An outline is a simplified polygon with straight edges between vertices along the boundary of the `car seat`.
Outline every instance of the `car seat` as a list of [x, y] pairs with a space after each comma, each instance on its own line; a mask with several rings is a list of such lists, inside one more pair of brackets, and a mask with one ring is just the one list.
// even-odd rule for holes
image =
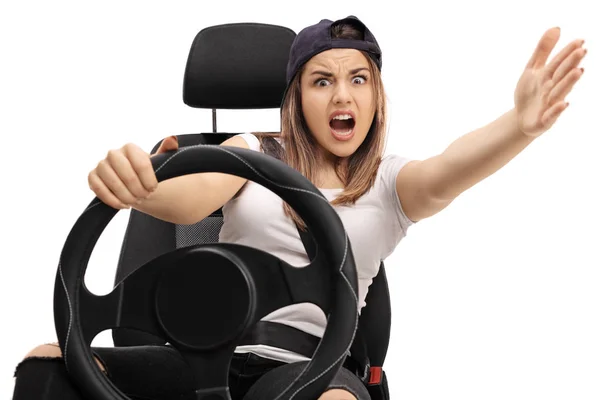
[[[213, 131], [209, 132], [177, 135], [180, 147], [202, 144], [218, 145], [227, 139], [242, 132], [218, 132], [216, 116], [217, 109], [267, 109], [280, 107], [286, 83], [286, 67], [290, 47], [296, 34], [287, 27], [257, 23], [235, 23], [209, 27], [199, 32], [192, 43], [185, 70], [183, 86], [183, 100], [186, 105], [195, 108], [212, 109]], [[182, 247], [205, 243], [217, 242], [222, 222], [222, 211], [218, 210], [203, 220], [193, 225], [178, 225], [166, 222], [132, 209], [128, 222], [119, 258], [115, 280], [115, 285], [145, 263], [161, 255]], [[391, 322], [390, 301], [385, 269], [382, 263], [378, 274], [371, 285], [359, 321], [359, 326], [346, 366], [353, 369], [367, 387], [373, 400], [389, 399], [386, 375], [382, 368], [388, 348]], [[281, 324], [260, 322], [243, 344], [264, 344], [288, 349], [311, 357], [320, 339], [296, 329]], [[124, 329], [114, 329], [112, 335], [115, 346], [128, 346], [154, 344], [165, 344], [164, 340], [144, 332]], [[305, 234], [300, 234], [310, 257], [310, 241]], [[151, 151], [155, 152], [159, 145], [159, 141]]]

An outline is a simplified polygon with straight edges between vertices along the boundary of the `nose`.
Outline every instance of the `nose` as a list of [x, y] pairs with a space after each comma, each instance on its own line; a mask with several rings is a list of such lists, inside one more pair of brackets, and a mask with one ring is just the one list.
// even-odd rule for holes
[[352, 99], [351, 95], [350, 90], [347, 83], [343, 82], [335, 83], [335, 86], [332, 100], [334, 104], [347, 104], [351, 103]]

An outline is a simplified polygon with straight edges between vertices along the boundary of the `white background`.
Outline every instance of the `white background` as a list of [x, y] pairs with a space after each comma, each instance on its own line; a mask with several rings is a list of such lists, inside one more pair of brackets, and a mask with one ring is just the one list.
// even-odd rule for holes
[[[583, 63], [587, 71], [569, 98], [572, 104], [555, 126], [504, 168], [459, 197], [449, 208], [432, 218], [416, 224], [387, 262], [393, 305], [392, 339], [386, 364], [392, 399], [547, 399], [600, 399], [600, 276], [598, 187], [599, 183], [598, 62], [600, 29], [590, 0], [565, 2], [543, 0], [482, 2], [436, 0], [394, 3], [351, 1], [262, 2], [258, 1], [102, 2], [28, 1], [4, 3], [0, 10], [1, 208], [1, 317], [0, 398], [11, 397], [14, 367], [34, 345], [55, 340], [52, 310], [53, 287], [59, 253], [73, 223], [93, 197], [87, 185], [87, 174], [108, 151], [131, 141], [149, 150], [157, 141], [168, 135], [211, 131], [211, 112], [187, 107], [182, 102], [182, 79], [190, 45], [198, 31], [208, 26], [232, 22], [260, 22], [287, 26], [297, 32], [323, 18], [338, 19], [354, 13], [375, 33], [384, 52], [383, 72], [390, 106], [391, 121], [388, 151], [420, 159], [438, 154], [457, 137], [490, 122], [512, 107], [514, 86], [544, 30], [561, 25], [563, 34], [555, 53], [572, 39], [585, 38], [589, 53]], [[86, 281], [96, 293], [110, 291], [127, 215], [122, 211], [109, 226], [93, 254]], [[232, 132], [279, 129], [278, 110], [219, 112], [219, 130]], [[111, 346], [110, 336], [103, 333], [94, 344]]]

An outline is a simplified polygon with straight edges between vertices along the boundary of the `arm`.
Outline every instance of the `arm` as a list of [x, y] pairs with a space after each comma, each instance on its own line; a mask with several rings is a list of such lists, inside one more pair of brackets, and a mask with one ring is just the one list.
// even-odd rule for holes
[[416, 221], [432, 216], [445, 208], [460, 194], [494, 173], [505, 165], [528, 146], [535, 138], [524, 134], [519, 129], [515, 111], [511, 110], [493, 122], [481, 128], [471, 132], [457, 139], [441, 154], [422, 161], [412, 161], [406, 165], [399, 171], [396, 181], [396, 189], [406, 214], [411, 220]]
[[406, 215], [414, 221], [429, 217], [447, 207], [457, 196], [500, 169], [543, 133], [550, 129], [568, 105], [565, 98], [583, 74], [583, 69], [578, 67], [588, 50], [582, 48], [584, 40], [576, 40], [569, 43], [547, 64], [548, 57], [558, 41], [561, 32], [557, 27], [545, 32], [537, 46], [517, 84], [514, 94], [515, 107], [489, 124], [465, 135], [456, 140], [441, 154], [423, 161], [413, 161], [404, 166], [397, 175], [396, 189]]
[[[139, 204], [132, 205], [134, 209], [172, 223], [179, 224], [193, 224], [203, 219], [221, 207], [239, 191], [245, 183], [247, 179], [231, 175], [220, 173], [201, 173], [185, 175], [160, 182], [154, 192]], [[233, 137], [220, 144], [224, 146], [231, 146], [249, 148], [245, 140], [240, 137]]]

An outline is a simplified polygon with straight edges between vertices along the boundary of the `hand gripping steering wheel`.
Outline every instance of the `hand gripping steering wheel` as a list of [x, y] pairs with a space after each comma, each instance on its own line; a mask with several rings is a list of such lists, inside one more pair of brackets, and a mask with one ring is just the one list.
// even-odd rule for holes
[[[272, 400], [313, 400], [319, 397], [342, 366], [355, 334], [358, 320], [358, 279], [353, 255], [347, 234], [338, 215], [318, 189], [297, 171], [277, 159], [249, 149], [210, 145], [198, 145], [151, 157], [158, 182], [190, 173], [219, 172], [240, 176], [264, 186], [286, 201], [303, 219], [317, 242], [317, 254], [308, 266], [301, 268], [295, 267], [268, 253], [251, 247], [229, 243], [211, 243], [177, 249], [152, 260], [129, 275], [107, 295], [96, 296], [85, 287], [84, 278], [87, 265], [96, 242], [117, 211], [95, 198], [78, 219], [69, 234], [62, 251], [55, 281], [54, 306], [56, 332], [67, 369], [74, 382], [86, 396], [94, 400], [129, 400], [101, 371], [94, 360], [90, 346], [95, 336], [103, 330], [121, 327], [145, 331], [163, 338], [179, 351], [193, 369], [196, 398], [206, 400], [229, 400], [228, 374], [231, 358], [237, 343], [254, 324], [270, 312], [291, 304], [310, 302], [320, 307], [328, 318], [324, 335], [306, 368], [289, 387]], [[127, 289], [132, 287], [138, 288], [134, 297]], [[138, 295], [143, 287], [143, 296]]]

